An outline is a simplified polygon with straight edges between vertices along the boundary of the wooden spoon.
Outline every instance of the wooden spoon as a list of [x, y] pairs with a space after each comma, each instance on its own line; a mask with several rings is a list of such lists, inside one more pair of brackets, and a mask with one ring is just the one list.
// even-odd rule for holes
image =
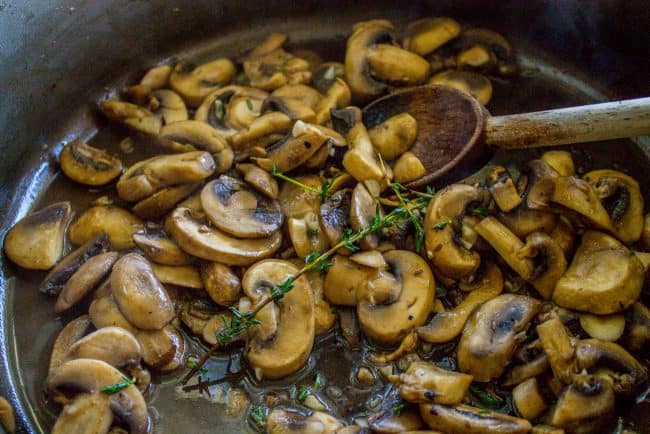
[[411, 151], [420, 159], [427, 171], [424, 177], [409, 183], [409, 187], [420, 187], [435, 182], [448, 182], [464, 178], [482, 167], [491, 157], [496, 148], [511, 150], [633, 137], [650, 133], [650, 98], [644, 98], [503, 116], [493, 116], [473, 97], [453, 88], [435, 85], [429, 85], [402, 89], [374, 101], [363, 109], [363, 121], [369, 129], [397, 114], [407, 112], [417, 120], [417, 136]]

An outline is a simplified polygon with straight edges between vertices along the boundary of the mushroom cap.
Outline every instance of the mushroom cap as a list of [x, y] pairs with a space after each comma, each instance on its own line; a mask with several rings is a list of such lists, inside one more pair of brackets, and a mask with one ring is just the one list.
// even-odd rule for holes
[[623, 311], [637, 300], [640, 294], [644, 279], [644, 269], [642, 264], [636, 256], [621, 243], [611, 236], [601, 232], [593, 231], [587, 231], [583, 236], [580, 244], [567, 271], [557, 282], [553, 296], [553, 301], [563, 307], [596, 314], [609, 314]]
[[497, 412], [462, 404], [454, 406], [448, 406], [437, 404], [420, 404], [420, 413], [422, 418], [431, 429], [457, 434], [477, 434], [492, 433], [525, 434], [530, 432], [532, 428], [531, 423], [524, 419]]
[[115, 179], [121, 174], [123, 166], [120, 160], [104, 151], [93, 147], [78, 141], [73, 141], [64, 147], [59, 157], [60, 166], [65, 175], [74, 181], [85, 185], [96, 186], [107, 184]]
[[50, 375], [63, 363], [70, 348], [74, 343], [83, 337], [90, 328], [92, 323], [90, 317], [87, 315], [83, 315], [74, 319], [64, 326], [55, 339], [51, 352], [48, 373]]
[[314, 125], [299, 121], [294, 124], [292, 132], [279, 141], [267, 148], [265, 157], [254, 159], [259, 166], [265, 170], [270, 171], [275, 167], [279, 172], [288, 172], [298, 167], [314, 156], [321, 147], [327, 143], [330, 139], [321, 129]]
[[401, 292], [393, 303], [384, 305], [372, 304], [365, 300], [359, 300], [357, 307], [357, 311], [361, 327], [366, 335], [383, 344], [392, 344], [400, 341], [414, 328], [424, 324], [433, 306], [435, 295], [435, 282], [432, 272], [425, 260], [415, 253], [404, 250], [394, 250], [384, 253], [384, 258], [391, 268], [391, 272], [401, 284]]
[[320, 225], [331, 246], [337, 244], [343, 237], [344, 231], [346, 227], [350, 226], [349, 222], [350, 206], [350, 189], [344, 189], [338, 191], [332, 195], [325, 198], [319, 209]]
[[142, 355], [140, 345], [134, 335], [125, 329], [118, 327], [111, 326], [99, 329], [92, 333], [76, 341], [70, 346], [66, 356], [66, 360], [81, 359], [95, 359], [103, 361], [117, 368], [123, 367], [128, 364], [135, 364], [139, 363]]
[[6, 234], [3, 249], [11, 261], [23, 268], [41, 270], [47, 270], [53, 267], [61, 257], [63, 252], [65, 231], [72, 216], [70, 202], [57, 202], [26, 216], [16, 223]]
[[223, 174], [217, 179], [206, 184], [201, 193], [201, 201], [203, 209], [210, 220], [216, 227], [229, 234], [242, 238], [267, 238], [280, 229], [283, 222], [283, 214], [278, 202], [260, 194], [240, 180]]
[[[217, 89], [205, 98], [196, 112], [194, 118], [199, 121], [207, 123], [217, 130], [224, 139], [229, 140], [239, 130], [243, 128], [247, 128], [253, 120], [259, 116], [261, 102], [269, 95], [265, 91], [251, 87], [231, 85]], [[237, 109], [241, 104], [237, 104], [231, 111], [229, 106], [231, 102], [236, 102], [243, 98], [245, 103], [241, 110]], [[247, 106], [252, 105], [252, 110]], [[250, 100], [250, 104], [246, 103]]]
[[198, 107], [206, 96], [216, 89], [226, 84], [232, 79], [236, 72], [236, 68], [232, 61], [226, 58], [219, 58], [197, 66], [184, 61], [177, 63], [169, 77], [169, 84], [172, 89], [183, 97], [183, 98], [190, 107]]
[[460, 24], [454, 19], [446, 17], [435, 17], [431, 18], [425, 18], [409, 23], [406, 29], [403, 45], [406, 49], [423, 56], [429, 54], [456, 37], [460, 34], [461, 28]]
[[171, 213], [167, 221], [166, 228], [172, 237], [183, 250], [199, 258], [231, 265], [249, 265], [258, 260], [269, 257], [280, 247], [282, 239], [281, 231], [276, 231], [269, 238], [247, 239], [241, 239], [230, 236], [216, 228], [209, 227], [194, 217], [188, 208], [178, 208]]
[[133, 334], [137, 332], [138, 329], [131, 324], [125, 317], [120, 310], [114, 298], [113, 294], [109, 292], [108, 294], [99, 297], [92, 301], [89, 307], [89, 315], [94, 326], [99, 329], [100, 328], [111, 326], [116, 326], [127, 330]]
[[83, 393], [78, 395], [70, 402], [65, 405], [58, 417], [50, 433], [54, 434], [83, 433], [85, 434], [107, 434], [113, 422], [113, 414], [110, 407], [110, 398], [104, 394], [97, 392], [92, 393]]
[[[466, 209], [473, 203], [479, 203], [484, 199], [480, 191], [473, 186], [461, 184], [453, 184], [438, 191], [428, 206], [424, 222], [426, 251], [429, 259], [436, 270], [446, 276], [452, 278], [461, 278], [473, 274], [478, 268], [480, 264], [480, 256], [476, 252], [468, 250], [456, 242], [456, 234], [460, 229]], [[435, 229], [440, 224], [446, 224], [442, 229]]]
[[161, 89], [151, 92], [152, 101], [149, 106], [156, 105], [156, 108], [151, 111], [160, 117], [165, 125], [176, 122], [188, 120], [188, 113], [184, 102], [180, 95], [173, 91], [168, 89]]
[[231, 268], [223, 264], [215, 262], [211, 262], [202, 267], [201, 272], [202, 280], [206, 291], [209, 297], [216, 303], [223, 306], [228, 306], [233, 305], [240, 298], [241, 292], [241, 282], [238, 276], [233, 272]]
[[269, 434], [312, 433], [340, 433], [344, 425], [337, 419], [333, 416], [323, 411], [313, 411], [308, 417], [296, 411], [276, 407], [270, 412], [267, 422], [267, 429]]
[[144, 219], [151, 221], [157, 220], [166, 214], [174, 208], [176, 204], [190, 195], [202, 184], [199, 183], [187, 183], [163, 188], [150, 196], [140, 201], [131, 208], [135, 214]]
[[471, 384], [473, 376], [443, 369], [429, 362], [419, 361], [411, 364], [405, 373], [400, 375], [396, 378], [399, 393], [402, 398], [409, 402], [416, 403], [433, 403], [449, 405], [460, 404]]
[[530, 297], [510, 294], [503, 294], [486, 302], [477, 309], [465, 326], [457, 350], [457, 355], [459, 370], [474, 376], [475, 381], [486, 382], [498, 377], [502, 374], [514, 354], [517, 342], [516, 335], [527, 327], [530, 322], [538, 312], [541, 306], [540, 302]]
[[356, 306], [357, 302], [357, 294], [363, 291], [371, 274], [373, 269], [359, 265], [348, 258], [348, 257], [337, 254], [332, 259], [332, 265], [327, 272], [323, 287], [323, 296], [331, 303], [337, 305], [352, 306]]
[[[307, 277], [301, 276], [293, 282], [293, 289], [286, 294], [277, 306], [277, 328], [273, 334], [262, 340], [255, 331], [250, 338], [245, 353], [247, 359], [255, 371], [258, 379], [275, 379], [284, 377], [300, 369], [308, 359], [311, 351], [315, 334], [314, 305], [314, 298]], [[253, 301], [253, 307], [267, 292], [271, 285], [281, 284], [289, 277], [298, 273], [299, 269], [288, 261], [271, 259], [257, 262], [245, 272], [242, 281], [242, 287], [247, 296]], [[265, 326], [263, 320], [261, 326]]]
[[185, 265], [177, 266], [156, 264], [151, 264], [153, 272], [157, 279], [162, 283], [188, 288], [199, 289], [203, 289], [203, 284], [198, 269], [192, 265]]
[[175, 241], [165, 235], [167, 234], [139, 232], [133, 235], [133, 240], [137, 247], [142, 250], [146, 258], [152, 262], [164, 265], [170, 265], [174, 266], [187, 265], [193, 262], [193, 259], [178, 246]]
[[125, 250], [134, 247], [132, 235], [143, 228], [143, 224], [142, 220], [124, 209], [113, 205], [109, 206], [99, 205], [88, 209], [82, 213], [77, 220], [70, 225], [68, 232], [69, 239], [75, 245], [79, 245], [83, 244], [97, 236], [104, 234], [108, 236], [111, 247], [117, 250]]
[[173, 304], [165, 289], [155, 276], [149, 263], [142, 255], [131, 253], [120, 258], [115, 264], [112, 271], [110, 281], [113, 296], [121, 311], [130, 323], [142, 329], [149, 330], [155, 330], [160, 329], [170, 322], [174, 315], [174, 309]]
[[[92, 359], [75, 359], [64, 363], [47, 379], [46, 388], [49, 393], [54, 396], [65, 395], [66, 390], [84, 393], [100, 392], [102, 388], [124, 381], [124, 376], [120, 371], [103, 361]], [[132, 384], [118, 392], [108, 396], [110, 407], [115, 415], [121, 418], [129, 427], [131, 434], [146, 434], [149, 423], [147, 407], [141, 392]]]

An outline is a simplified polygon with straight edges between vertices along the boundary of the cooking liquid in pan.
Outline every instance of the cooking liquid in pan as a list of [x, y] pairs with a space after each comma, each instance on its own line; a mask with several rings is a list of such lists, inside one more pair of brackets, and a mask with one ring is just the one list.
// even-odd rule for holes
[[[198, 391], [182, 392], [180, 382], [188, 368], [152, 380], [154, 384], [145, 395], [156, 433], [192, 433], [253, 431], [246, 411], [230, 416], [224, 402], [229, 388], [244, 389], [250, 396], [253, 404], [263, 404], [263, 396], [270, 391], [292, 395], [300, 385], [312, 386], [316, 373], [321, 373], [325, 385], [320, 394], [331, 406], [331, 413], [349, 421], [370, 412], [369, 407], [391, 404], [391, 397], [385, 395], [386, 384], [377, 368], [364, 361], [364, 354], [370, 348], [362, 341], [357, 348], [350, 348], [336, 326], [329, 334], [317, 338], [308, 363], [298, 373], [279, 381], [257, 382], [249, 371], [229, 376], [224, 382], [210, 387], [210, 396]], [[56, 405], [49, 401], [43, 390], [52, 344], [63, 325], [73, 318], [87, 311], [87, 303], [77, 307], [58, 320], [54, 312], [54, 299], [39, 293], [37, 288], [45, 273], [28, 272], [9, 264], [10, 271], [13, 275], [15, 336], [21, 383], [32, 404], [33, 414], [45, 431], [52, 427], [58, 412]], [[520, 55], [523, 74], [506, 82], [494, 81], [494, 94], [488, 109], [496, 115], [538, 110], [593, 102], [595, 92], [582, 83], [566, 80], [564, 75], [531, 59]], [[647, 157], [629, 141], [590, 144], [580, 149], [570, 148], [574, 156], [578, 173], [584, 173], [583, 169], [611, 168], [623, 171], [636, 178], [649, 201], [650, 174]], [[58, 174], [42, 193], [33, 208], [38, 209], [56, 201], [69, 200], [77, 214], [89, 207], [92, 202], [105, 195], [119, 203], [112, 188], [90, 190]], [[133, 153], [125, 154], [118, 145], [130, 133], [112, 124], [102, 128], [89, 144], [120, 156], [125, 166], [161, 152], [141, 139], [135, 139]], [[311, 41], [306, 48], [318, 49], [326, 59], [343, 60], [342, 42]], [[218, 379], [224, 377], [229, 361], [228, 356], [222, 354], [212, 358], [206, 365], [207, 371], [201, 378]], [[442, 365], [455, 363], [450, 355], [456, 342], [435, 347], [431, 353], [419, 355], [426, 359], [440, 361]], [[541, 154], [541, 150], [511, 154], [498, 153], [494, 159], [501, 164], [526, 161]], [[638, 432], [648, 432], [649, 427], [643, 425], [643, 413], [650, 410], [650, 405], [642, 402], [627, 419]], [[186, 333], [186, 355], [199, 357], [208, 347], [197, 338]], [[354, 380], [357, 369], [363, 366], [370, 368], [378, 381], [366, 388]], [[234, 349], [230, 368], [233, 373], [240, 370], [240, 349]], [[506, 400], [504, 407], [511, 406], [510, 401]], [[197, 379], [191, 379], [189, 385], [195, 384]]]

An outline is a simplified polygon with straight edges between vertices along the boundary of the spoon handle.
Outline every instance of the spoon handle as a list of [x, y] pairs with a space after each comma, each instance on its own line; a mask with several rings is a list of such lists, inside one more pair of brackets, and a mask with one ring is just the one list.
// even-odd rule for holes
[[620, 101], [511, 115], [490, 117], [486, 118], [485, 133], [485, 142], [489, 145], [504, 149], [516, 149], [569, 144], [632, 137], [650, 134], [650, 97]]

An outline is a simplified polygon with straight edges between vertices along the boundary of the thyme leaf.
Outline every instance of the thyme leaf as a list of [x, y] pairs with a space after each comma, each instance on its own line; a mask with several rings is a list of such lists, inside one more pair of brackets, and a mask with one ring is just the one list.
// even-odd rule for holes
[[123, 381], [117, 382], [117, 383], [105, 386], [100, 389], [101, 392], [108, 395], [112, 395], [117, 393], [131, 385], [135, 383], [135, 378], [131, 379], [127, 377], [123, 376]]

